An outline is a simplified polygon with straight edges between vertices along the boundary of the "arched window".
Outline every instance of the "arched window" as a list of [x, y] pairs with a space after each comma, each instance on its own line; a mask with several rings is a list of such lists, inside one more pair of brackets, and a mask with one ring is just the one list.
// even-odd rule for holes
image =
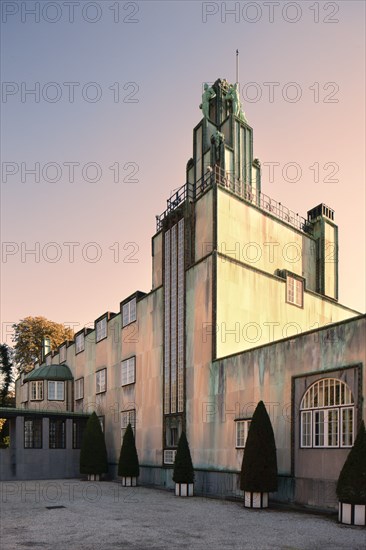
[[339, 380], [332, 378], [326, 378], [317, 381], [308, 388], [303, 397], [300, 405], [301, 423], [300, 446], [303, 448], [323, 448], [352, 447], [354, 439], [354, 401], [352, 393], [347, 384]]

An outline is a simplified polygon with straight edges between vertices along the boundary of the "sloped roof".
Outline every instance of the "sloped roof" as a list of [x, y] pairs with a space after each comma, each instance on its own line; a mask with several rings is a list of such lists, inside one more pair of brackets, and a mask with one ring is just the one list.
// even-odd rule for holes
[[36, 380], [72, 380], [73, 378], [72, 374], [69, 368], [66, 364], [54, 364], [50, 365], [46, 365], [33, 370], [28, 374], [24, 378], [24, 382]]

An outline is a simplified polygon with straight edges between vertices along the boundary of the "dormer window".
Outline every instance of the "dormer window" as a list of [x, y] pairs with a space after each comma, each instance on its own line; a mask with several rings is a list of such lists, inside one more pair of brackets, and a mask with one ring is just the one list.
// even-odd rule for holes
[[96, 341], [97, 343], [107, 337], [107, 317], [103, 317], [103, 318], [97, 321], [96, 324]]
[[63, 345], [59, 348], [59, 357], [60, 363], [65, 362], [66, 360], [66, 345], [67, 344]]
[[124, 327], [133, 322], [136, 321], [136, 297], [125, 304], [123, 305], [122, 310], [122, 326]]
[[76, 335], [75, 340], [75, 353], [77, 354], [83, 352], [85, 348], [85, 337], [84, 332], [81, 333]]

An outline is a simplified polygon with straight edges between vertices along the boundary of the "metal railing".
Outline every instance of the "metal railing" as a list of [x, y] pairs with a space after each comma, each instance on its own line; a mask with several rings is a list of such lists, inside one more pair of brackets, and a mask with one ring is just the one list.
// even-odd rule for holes
[[209, 168], [203, 177], [195, 184], [187, 183], [178, 189], [167, 201], [167, 208], [162, 214], [156, 216], [157, 232], [163, 227], [163, 222], [168, 215], [186, 201], [193, 202], [199, 198], [204, 192], [208, 188], [215, 184], [227, 189], [237, 196], [267, 212], [284, 222], [303, 232], [311, 233], [312, 225], [303, 217], [289, 209], [280, 202], [276, 201], [267, 195], [261, 192], [257, 193], [253, 189], [251, 185], [235, 177], [230, 173], [224, 171], [218, 165], [213, 168]]

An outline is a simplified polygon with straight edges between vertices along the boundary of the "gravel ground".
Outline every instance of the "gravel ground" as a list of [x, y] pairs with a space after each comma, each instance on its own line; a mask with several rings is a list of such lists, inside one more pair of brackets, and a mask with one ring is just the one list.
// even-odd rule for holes
[[69, 549], [82, 550], [110, 550], [118, 548], [131, 550], [188, 548], [192, 550], [208, 549], [303, 550], [366, 550], [366, 529], [339, 525], [333, 517], [273, 509], [258, 511], [244, 509], [241, 503], [196, 497], [187, 499], [177, 497], [171, 492], [144, 487], [122, 488], [120, 484], [109, 482], [96, 483], [76, 480], [51, 481], [0, 482], [1, 499], [0, 550], [10, 550], [27, 548], [61, 550]]

